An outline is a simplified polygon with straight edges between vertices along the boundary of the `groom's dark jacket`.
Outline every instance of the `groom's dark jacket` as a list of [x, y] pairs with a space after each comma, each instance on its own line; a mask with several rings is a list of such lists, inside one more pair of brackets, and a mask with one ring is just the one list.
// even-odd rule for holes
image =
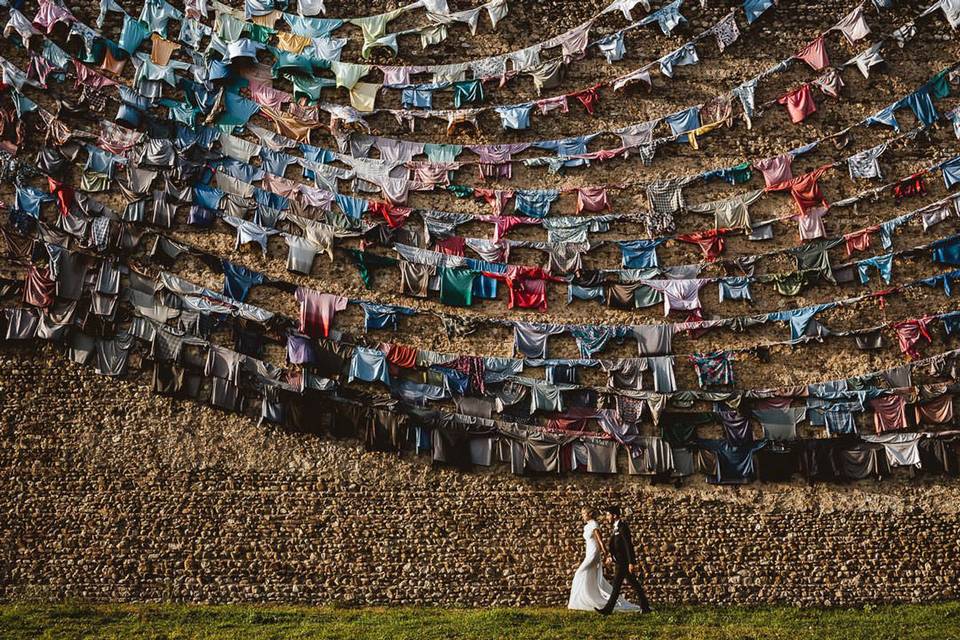
[[610, 539], [609, 545], [609, 549], [612, 556], [617, 565], [627, 565], [636, 564], [635, 553], [630, 531], [629, 527], [624, 521], [620, 520], [615, 526], [615, 530]]

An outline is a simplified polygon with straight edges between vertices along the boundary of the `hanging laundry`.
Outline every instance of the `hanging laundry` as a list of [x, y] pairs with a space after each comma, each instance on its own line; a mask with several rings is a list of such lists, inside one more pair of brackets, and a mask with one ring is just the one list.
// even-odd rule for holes
[[674, 67], [694, 65], [699, 63], [699, 57], [694, 43], [688, 43], [664, 56], [658, 60], [660, 70], [663, 75], [668, 78], [673, 79]]
[[501, 125], [504, 130], [510, 129], [517, 130], [522, 130], [529, 129], [531, 125], [530, 117], [533, 106], [533, 102], [522, 105], [516, 105], [508, 107], [495, 107], [494, 110], [501, 118]]
[[860, 231], [847, 234], [843, 237], [846, 249], [846, 255], [849, 256], [855, 251], [866, 251], [870, 246], [870, 236], [877, 231], [878, 227], [872, 227]]
[[[639, 22], [640, 25], [646, 25], [656, 22], [665, 36], [672, 35], [672, 31], [679, 26], [687, 23], [686, 18], [679, 12], [684, 0], [676, 0], [664, 6], [643, 18]], [[623, 13], [627, 15], [627, 10]]]
[[[696, 438], [697, 446], [714, 454], [716, 461], [714, 469], [707, 477], [707, 482], [711, 484], [745, 484], [750, 482], [756, 477], [756, 471], [753, 455], [767, 445], [766, 441], [737, 445], [733, 445], [723, 440], [707, 440]], [[773, 0], [759, 0], [759, 2], [772, 6]], [[746, 3], [758, 4], [757, 0], [745, 0]]]
[[547, 359], [547, 341], [550, 335], [555, 335], [565, 332], [563, 327], [547, 325], [535, 325], [516, 322], [514, 326], [514, 343], [516, 351], [525, 357], [537, 359]]
[[736, 185], [743, 184], [752, 180], [753, 174], [750, 163], [744, 162], [734, 166], [707, 172], [701, 176], [704, 182], [708, 182], [714, 179], [720, 179], [732, 185]]
[[735, 18], [737, 13], [732, 11], [723, 18], [712, 27], [709, 31], [715, 38], [718, 48], [721, 53], [739, 39], [740, 35], [740, 31]]
[[902, 430], [908, 428], [908, 420], [906, 408], [906, 400], [902, 395], [892, 394], [870, 400], [869, 404], [874, 413], [874, 423], [877, 434], [886, 432]]
[[672, 134], [677, 137], [675, 142], [682, 143], [687, 143], [689, 136], [685, 135], [680, 135], [700, 128], [700, 107], [691, 107], [693, 108], [664, 117], [664, 121], [670, 126]]
[[[756, 190], [747, 193], [712, 202], [696, 205], [687, 205], [687, 210], [695, 213], [714, 214], [714, 229], [741, 229], [748, 230], [752, 227], [748, 208], [763, 196], [764, 190]], [[787, 173], [789, 174], [789, 164]]]
[[457, 82], [453, 84], [453, 94], [455, 107], [459, 109], [465, 104], [481, 103], [484, 99], [483, 85], [481, 80], [471, 80], [469, 81]]
[[598, 89], [603, 85], [597, 84], [589, 88], [569, 95], [571, 97], [577, 99], [584, 107], [588, 114], [593, 115], [600, 100]]
[[917, 351], [916, 346], [923, 338], [929, 343], [933, 340], [927, 328], [932, 320], [932, 318], [923, 318], [919, 319], [912, 319], [890, 324], [891, 328], [895, 331], [901, 351], [911, 359], [916, 359], [920, 357], [920, 353]]
[[861, 284], [866, 284], [869, 280], [869, 271], [871, 267], [876, 268], [881, 277], [885, 283], [890, 284], [892, 278], [893, 254], [887, 254], [882, 256], [878, 256], [857, 262], [857, 268]]
[[307, 336], [315, 338], [320, 337], [328, 337], [335, 313], [346, 309], [348, 302], [346, 298], [332, 294], [323, 293], [304, 287], [298, 287], [294, 294], [300, 305], [300, 318], [299, 331]]
[[715, 352], [713, 353], [695, 353], [688, 356], [689, 361], [693, 364], [697, 375], [698, 383], [701, 388], [735, 385], [732, 358], [728, 352]]
[[386, 354], [381, 351], [364, 347], [358, 345], [354, 349], [348, 373], [348, 382], [355, 380], [370, 382], [380, 382], [389, 385], [390, 379]]
[[536, 218], [543, 218], [549, 215], [551, 205], [560, 197], [560, 190], [550, 189], [531, 190], [521, 189], [515, 191], [515, 209], [520, 215]]
[[579, 214], [585, 212], [597, 212], [610, 210], [609, 196], [606, 187], [598, 186], [593, 187], [580, 187], [576, 188], [577, 198], [577, 207], [576, 212]]
[[758, 169], [763, 175], [767, 187], [775, 185], [792, 179], [792, 163], [793, 157], [791, 153], [787, 153], [754, 162], [753, 164], [754, 168]]
[[816, 112], [817, 108], [811, 92], [809, 84], [805, 84], [798, 88], [784, 95], [777, 99], [777, 103], [785, 106], [793, 124], [802, 122], [810, 115]]
[[912, 111], [919, 122], [925, 126], [929, 126], [939, 120], [940, 116], [936, 109], [931, 96], [929, 88], [925, 86], [902, 99], [893, 106], [894, 110], [904, 107], [909, 107]]
[[671, 214], [676, 213], [684, 207], [684, 200], [682, 190], [687, 183], [686, 179], [675, 179], [660, 180], [649, 184], [646, 189], [648, 200], [653, 211], [657, 213]]
[[819, 88], [823, 94], [836, 99], [840, 99], [840, 91], [845, 85], [841, 75], [834, 67], [826, 71], [811, 83]]
[[807, 337], [819, 337], [828, 331], [814, 319], [817, 314], [835, 307], [837, 303], [827, 303], [804, 308], [781, 311], [767, 315], [767, 321], [784, 321], [789, 323], [791, 331], [791, 341], [797, 341]]
[[223, 294], [240, 302], [245, 302], [253, 286], [259, 285], [264, 283], [265, 279], [264, 274], [253, 271], [244, 266], [233, 263], [225, 259], [221, 259], [221, 265], [224, 275]]
[[725, 245], [725, 241], [724, 236], [731, 230], [728, 228], [714, 229], [688, 234], [684, 234], [676, 236], [676, 240], [687, 243], [695, 244], [699, 246], [704, 255], [704, 259], [708, 261], [714, 261], [720, 256], [724, 249]]
[[747, 277], [722, 278], [719, 283], [719, 300], [721, 303], [727, 300], [739, 300], [752, 301], [750, 286], [751, 280]]
[[754, 410], [753, 414], [762, 425], [765, 439], [775, 441], [797, 440], [797, 424], [805, 418], [807, 409], [803, 406], [783, 409]]
[[879, 165], [878, 159], [887, 149], [887, 143], [882, 143], [872, 148], [849, 157], [847, 160], [849, 172], [851, 179], [855, 179], [859, 178], [870, 179], [877, 178], [882, 179], [882, 174]]
[[826, 233], [822, 218], [828, 213], [828, 209], [824, 207], [812, 207], [801, 214], [792, 218], [798, 222], [799, 234], [801, 240], [811, 240], [825, 237]]
[[818, 71], [831, 66], [825, 45], [825, 37], [821, 35], [794, 55], [794, 58], [806, 62], [813, 70]]
[[765, 191], [784, 191], [789, 190], [801, 215], [814, 207], [826, 207], [827, 204], [818, 183], [819, 178], [833, 166], [825, 165], [800, 176], [767, 187]]
[[746, 16], [748, 24], [751, 24], [759, 18], [764, 13], [769, 9], [774, 6], [776, 0], [744, 0], [743, 6]]
[[946, 239], [939, 240], [931, 244], [932, 250], [932, 260], [937, 263], [958, 266], [960, 266], [960, 236]]
[[478, 274], [470, 269], [439, 267], [437, 270], [440, 276], [440, 303], [452, 306], [467, 307], [472, 306], [472, 296], [474, 280]]
[[656, 251], [657, 247], [665, 242], [664, 238], [656, 240], [646, 240], [618, 241], [622, 257], [621, 265], [626, 268], [633, 269], [642, 269], [660, 266]]
[[622, 60], [626, 53], [624, 33], [622, 31], [602, 37], [597, 43], [597, 48], [609, 63], [613, 63]]
[[871, 31], [864, 18], [863, 5], [861, 4], [839, 21], [831, 30], [841, 31], [851, 45], [858, 41], [869, 35]]
[[675, 280], [641, 280], [642, 284], [662, 293], [664, 298], [664, 316], [669, 315], [671, 311], [678, 310], [694, 311], [700, 310], [699, 289], [711, 281], [706, 279], [679, 279]]
[[908, 197], [923, 196], [927, 194], [924, 172], [920, 172], [912, 175], [897, 182], [892, 188], [891, 193], [897, 203]]

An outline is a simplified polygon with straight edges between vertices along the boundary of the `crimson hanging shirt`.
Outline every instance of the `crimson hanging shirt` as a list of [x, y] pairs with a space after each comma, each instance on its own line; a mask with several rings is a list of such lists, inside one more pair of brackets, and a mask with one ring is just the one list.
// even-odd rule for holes
[[805, 62], [814, 70], [818, 71], [828, 67], [830, 63], [825, 46], [824, 39], [822, 35], [810, 43], [795, 55], [794, 57]]
[[817, 108], [809, 84], [804, 84], [799, 88], [781, 97], [777, 100], [778, 104], [785, 105], [792, 122], [795, 123], [800, 123], [810, 115], [816, 112]]
[[321, 293], [312, 289], [302, 287], [298, 287], [295, 293], [296, 298], [300, 303], [300, 332], [310, 337], [328, 337], [333, 318], [336, 312], [346, 309], [349, 299], [333, 294]]
[[827, 204], [818, 183], [819, 178], [828, 170], [833, 167], [825, 165], [810, 172], [783, 182], [767, 187], [765, 191], [782, 191], [789, 190], [801, 214], [805, 213], [809, 208], [820, 206], [826, 208]]

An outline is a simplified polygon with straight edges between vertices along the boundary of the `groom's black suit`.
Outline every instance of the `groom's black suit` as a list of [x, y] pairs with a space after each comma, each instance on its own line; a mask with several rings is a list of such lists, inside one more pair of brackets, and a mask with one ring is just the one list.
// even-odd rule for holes
[[616, 566], [610, 597], [606, 605], [600, 611], [604, 613], [612, 612], [620, 595], [624, 580], [628, 581], [634, 588], [638, 594], [639, 604], [644, 612], [650, 610], [649, 603], [639, 578], [631, 572], [629, 567], [636, 564], [635, 553], [629, 527], [624, 521], [618, 520], [614, 525], [614, 531], [610, 538], [608, 547]]

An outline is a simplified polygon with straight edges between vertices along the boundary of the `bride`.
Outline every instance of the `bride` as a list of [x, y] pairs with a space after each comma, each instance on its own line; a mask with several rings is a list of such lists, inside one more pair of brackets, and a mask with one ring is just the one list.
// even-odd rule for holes
[[[585, 542], [585, 557], [576, 570], [572, 583], [568, 605], [568, 609], [592, 611], [607, 604], [612, 588], [603, 575], [603, 560], [605, 552], [594, 510], [585, 506], [581, 511], [582, 518], [584, 522], [583, 535]], [[642, 607], [631, 603], [620, 597], [615, 607], [615, 611], [640, 611]]]

